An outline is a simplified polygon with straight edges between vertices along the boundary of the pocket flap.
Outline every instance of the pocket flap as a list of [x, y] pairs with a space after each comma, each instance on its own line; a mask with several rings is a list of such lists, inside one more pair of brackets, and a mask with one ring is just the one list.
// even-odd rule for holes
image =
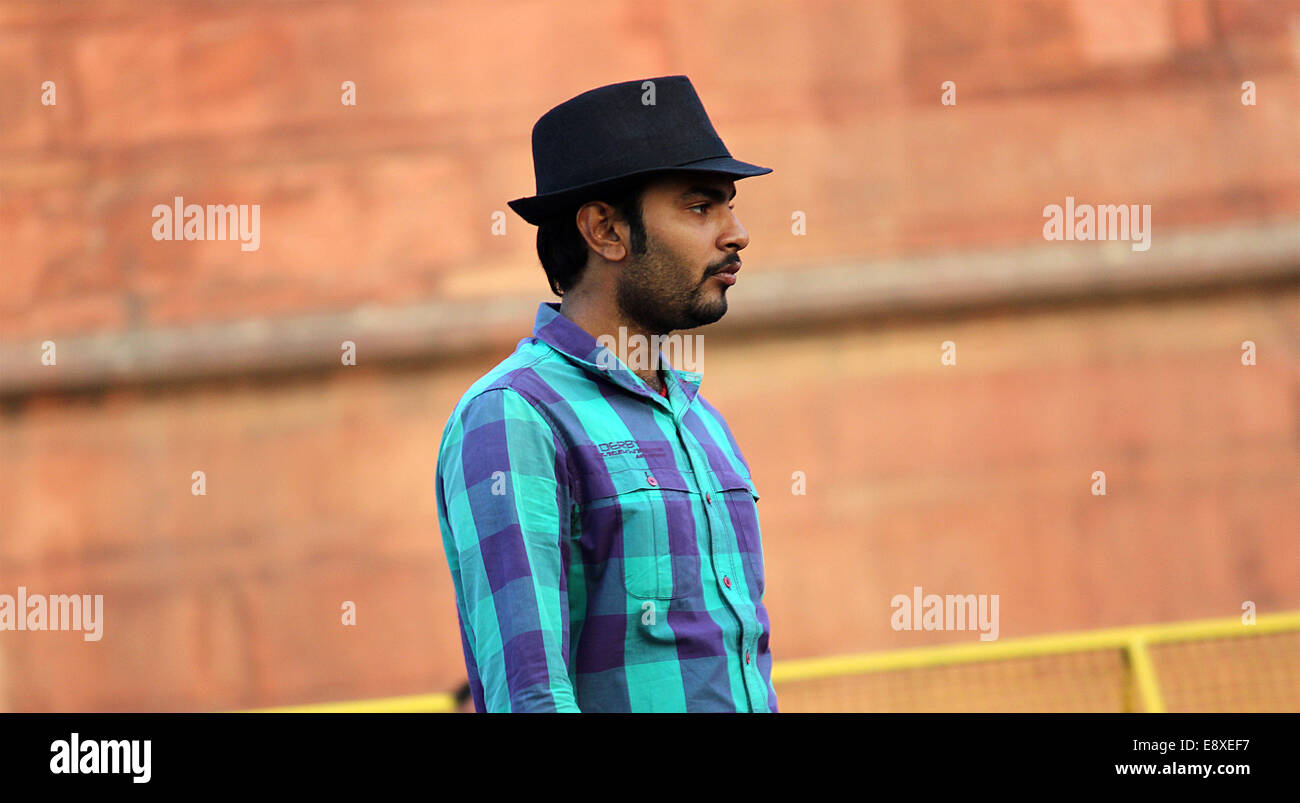
[[720, 492], [742, 490], [748, 491], [756, 501], [761, 497], [751, 479], [729, 469], [722, 470], [713, 472], [712, 482], [714, 486], [713, 490]]
[[636, 468], [607, 472], [598, 472], [581, 475], [576, 495], [580, 504], [604, 498], [617, 496], [626, 493], [643, 490], [658, 491], [664, 490], [689, 491], [689, 485], [675, 472], [657, 472], [653, 469]]

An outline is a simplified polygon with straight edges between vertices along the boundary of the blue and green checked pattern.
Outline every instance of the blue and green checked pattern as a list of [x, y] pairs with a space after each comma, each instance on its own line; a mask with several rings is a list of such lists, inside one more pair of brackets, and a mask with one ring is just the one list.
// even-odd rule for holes
[[698, 393], [700, 374], [665, 368], [669, 398], [663, 398], [552, 304], [541, 304], [532, 337], [521, 340], [514, 353], [474, 384], [460, 401], [445, 428], [438, 461], [437, 500], [443, 542], [454, 585], [466, 665], [477, 711], [693, 712], [704, 711], [776, 712], [778, 703], [770, 681], [769, 620], [763, 604], [763, 562], [755, 491], [746, 461], [721, 415]]

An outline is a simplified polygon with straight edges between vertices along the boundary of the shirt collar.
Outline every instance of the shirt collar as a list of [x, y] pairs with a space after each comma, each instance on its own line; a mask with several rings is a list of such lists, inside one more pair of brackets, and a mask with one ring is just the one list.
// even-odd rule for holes
[[[668, 402], [653, 390], [614, 353], [598, 343], [595, 337], [559, 312], [559, 303], [543, 302], [539, 307], [533, 330], [534, 337], [550, 346], [589, 372], [605, 378], [630, 391], [663, 402]], [[702, 377], [701, 373], [673, 368], [660, 352], [660, 363], [669, 382], [677, 381], [689, 405], [698, 392]]]

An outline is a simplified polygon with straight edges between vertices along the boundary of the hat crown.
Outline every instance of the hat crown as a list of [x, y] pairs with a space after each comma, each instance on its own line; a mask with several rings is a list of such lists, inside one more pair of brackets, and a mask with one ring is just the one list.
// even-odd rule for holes
[[542, 116], [532, 128], [532, 145], [536, 186], [539, 195], [599, 182], [608, 178], [663, 166], [731, 156], [712, 124], [688, 76], [676, 75], [622, 82], [592, 89], [556, 106]]

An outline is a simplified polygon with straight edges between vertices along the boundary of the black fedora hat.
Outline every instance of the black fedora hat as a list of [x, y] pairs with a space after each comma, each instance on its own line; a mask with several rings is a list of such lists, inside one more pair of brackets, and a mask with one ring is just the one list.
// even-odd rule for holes
[[536, 225], [582, 201], [591, 200], [594, 193], [628, 179], [666, 170], [681, 170], [720, 173], [736, 179], [770, 173], [773, 169], [735, 160], [717, 134], [689, 78], [683, 74], [616, 83], [589, 90], [551, 109], [538, 120], [532, 129], [532, 146], [537, 195], [509, 201], [509, 206], [529, 223]]

